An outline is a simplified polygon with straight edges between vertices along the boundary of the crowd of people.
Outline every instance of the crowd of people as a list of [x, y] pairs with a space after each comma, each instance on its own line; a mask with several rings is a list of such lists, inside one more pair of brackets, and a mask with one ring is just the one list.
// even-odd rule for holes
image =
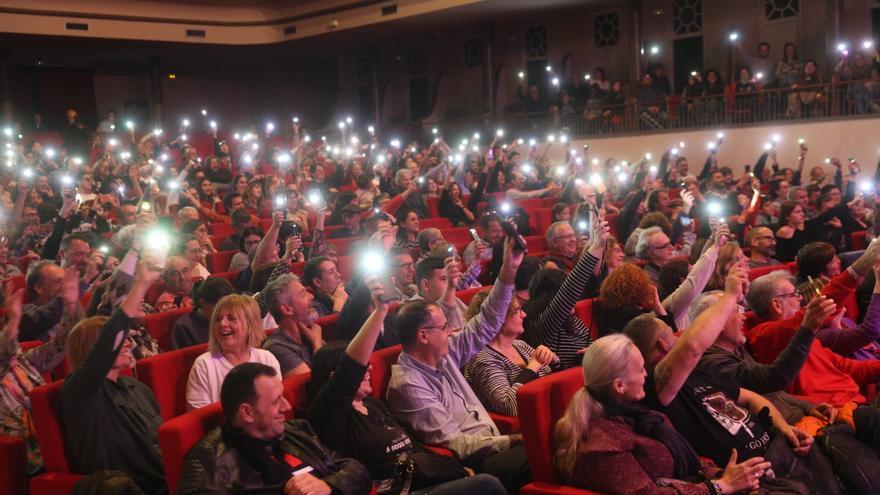
[[[774, 119], [797, 119], [827, 113], [832, 98], [837, 98], [838, 112], [846, 114], [864, 114], [880, 112], [880, 56], [873, 42], [867, 41], [858, 46], [839, 46], [837, 63], [832, 67], [821, 69], [816, 59], [801, 58], [794, 43], [784, 43], [782, 59], [771, 59], [771, 45], [761, 41], [753, 53], [737, 42], [734, 46], [736, 61], [735, 73], [725, 76], [716, 68], [691, 71], [681, 91], [674, 91], [664, 64], [650, 61], [636, 87], [629, 91], [621, 81], [608, 79], [604, 68], [598, 67], [583, 76], [573, 74], [569, 81], [562, 80], [548, 67], [547, 85], [525, 79], [525, 73], [520, 73], [517, 94], [524, 111], [536, 119], [549, 115], [551, 125], [594, 132], [609, 131], [626, 126], [630, 108], [642, 128], [691, 127], [724, 124], [727, 112], [733, 112], [732, 120], [738, 123]], [[837, 88], [827, 87], [828, 82], [836, 83]]]
[[[582, 367], [584, 381], [556, 426], [554, 463], [564, 483], [604, 493], [864, 493], [880, 490], [880, 413], [866, 392], [880, 380], [880, 241], [875, 241], [878, 173], [863, 173], [857, 159], [815, 161], [802, 140], [797, 163], [778, 164], [775, 139], [741, 174], [716, 159], [725, 137], [720, 133], [699, 169], [692, 169], [681, 143], [653, 156], [600, 160], [562, 138], [542, 143], [474, 137], [450, 146], [438, 132], [431, 143], [382, 141], [371, 128], [362, 142], [350, 122], [338, 143], [311, 135], [294, 119], [290, 140], [253, 128], [228, 140], [206, 121], [208, 150], [191, 145], [186, 122], [177, 133], [118, 131], [114, 113], [90, 133], [71, 110], [63, 146], [54, 149], [15, 131], [5, 132], [0, 209], [4, 228], [0, 243], [6, 321], [0, 340], [0, 433], [25, 440], [29, 477], [44, 470], [28, 395], [66, 358], [69, 368], [61, 392], [63, 427], [71, 469], [93, 484], [123, 478], [147, 494], [167, 491], [157, 433], [163, 419], [151, 389], [129, 373], [137, 361], [175, 349], [207, 345], [188, 373], [185, 401], [190, 410], [220, 402], [225, 421], [188, 452], [178, 493], [268, 492], [289, 494], [370, 493], [516, 493], [532, 479], [521, 433], [502, 433], [490, 415], [517, 416], [517, 389], [563, 370]], [[372, 397], [370, 357], [375, 350], [401, 346], [383, 401]], [[165, 349], [143, 325], [146, 315], [181, 309]], [[281, 381], [310, 372], [305, 411], [291, 411]], [[450, 226], [470, 229], [471, 241], [456, 243], [447, 228], [420, 227], [436, 211]], [[535, 231], [536, 199], [551, 211], [546, 231]], [[335, 338], [325, 336], [318, 319], [336, 315]], [[529, 252], [524, 236], [542, 236], [546, 252]], [[578, 302], [593, 298], [590, 322], [574, 313]], [[209, 263], [219, 252], [230, 254], [227, 267]], [[476, 289], [468, 305], [457, 295]], [[448, 448], [451, 458], [427, 446]]]

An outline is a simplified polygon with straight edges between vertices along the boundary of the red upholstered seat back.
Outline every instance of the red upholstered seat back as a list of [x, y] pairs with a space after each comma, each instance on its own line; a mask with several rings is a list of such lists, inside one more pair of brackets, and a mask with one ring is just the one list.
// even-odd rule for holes
[[384, 400], [388, 384], [390, 380], [391, 366], [396, 363], [399, 355], [402, 350], [402, 346], [398, 345], [373, 352], [370, 359], [370, 363], [372, 367], [370, 380], [372, 388], [372, 392], [371, 396], [379, 400]]
[[224, 238], [229, 237], [233, 232], [232, 223], [219, 222], [221, 223], [211, 223], [207, 225], [208, 230], [210, 235], [220, 236]]
[[185, 413], [166, 422], [160, 426], [158, 434], [166, 478], [170, 493], [175, 493], [183, 470], [183, 462], [186, 454], [204, 435], [224, 422], [222, 410], [220, 403], [215, 403], [199, 409]]
[[146, 315], [145, 320], [145, 327], [150, 335], [157, 341], [160, 349], [166, 350], [171, 348], [171, 330], [174, 323], [178, 318], [192, 311], [191, 309], [185, 308], [177, 308], [159, 313]]
[[580, 318], [583, 322], [590, 330], [592, 339], [599, 339], [598, 327], [593, 323], [593, 305], [597, 298], [579, 301], [574, 307], [575, 315]]
[[236, 250], [227, 250], [223, 251], [219, 251], [215, 253], [211, 253], [206, 256], [206, 267], [210, 273], [220, 272], [224, 272], [228, 270], [231, 261], [233, 257], [238, 251]]
[[37, 435], [47, 472], [69, 473], [70, 471], [64, 438], [61, 415], [61, 402], [60, 391], [64, 381], [59, 380], [33, 389], [30, 396], [31, 400], [32, 413]]
[[307, 402], [306, 385], [309, 381], [311, 377], [311, 373], [302, 373], [304, 374], [295, 375], [283, 381], [284, 390], [283, 394], [285, 398], [291, 405], [291, 412], [287, 418], [297, 417], [305, 417], [303, 413], [308, 405]]
[[197, 357], [207, 351], [207, 344], [200, 344], [195, 346], [163, 352], [157, 355], [139, 360], [136, 365], [137, 378], [152, 390], [160, 410], [163, 420], [167, 421], [186, 412], [186, 389], [190, 370]]
[[559, 483], [552, 461], [555, 450], [553, 444], [553, 432], [556, 422], [563, 414], [571, 398], [583, 384], [582, 370], [577, 367], [544, 377], [526, 384], [517, 391], [517, 400], [520, 423], [533, 481]]
[[337, 327], [338, 313], [322, 317], [317, 319], [316, 323], [322, 328], [322, 336], [325, 341], [335, 340], [337, 333]]
[[788, 270], [788, 264], [778, 264], [780, 265], [775, 265], [756, 268], [750, 269], [748, 273], [748, 277], [750, 281], [754, 280], [760, 277], [779, 270]]

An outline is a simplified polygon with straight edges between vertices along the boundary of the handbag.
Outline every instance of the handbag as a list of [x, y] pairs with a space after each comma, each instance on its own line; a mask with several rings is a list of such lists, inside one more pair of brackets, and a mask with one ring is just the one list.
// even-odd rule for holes
[[407, 495], [412, 491], [432, 487], [447, 482], [467, 477], [468, 475], [457, 459], [429, 452], [415, 452], [400, 456], [396, 465], [394, 481], [388, 493], [400, 495]]

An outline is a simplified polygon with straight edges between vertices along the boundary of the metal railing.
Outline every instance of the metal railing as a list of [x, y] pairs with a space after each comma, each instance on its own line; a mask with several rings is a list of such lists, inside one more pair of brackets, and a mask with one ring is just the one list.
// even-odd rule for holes
[[654, 105], [642, 105], [634, 98], [622, 105], [609, 106], [591, 102], [568, 113], [509, 114], [494, 120], [460, 119], [438, 122], [423, 122], [393, 126], [395, 131], [407, 135], [421, 134], [429, 136], [433, 127], [441, 127], [445, 136], [466, 135], [480, 129], [488, 133], [503, 127], [507, 136], [543, 138], [550, 134], [563, 132], [572, 137], [606, 136], [610, 135], [646, 133], [672, 129], [692, 129], [710, 127], [725, 127], [785, 121], [798, 121], [833, 118], [841, 118], [880, 113], [880, 94], [877, 80], [866, 81], [837, 82], [783, 89], [760, 89], [756, 91], [735, 93], [729, 85], [723, 95], [695, 97], [670, 96]]

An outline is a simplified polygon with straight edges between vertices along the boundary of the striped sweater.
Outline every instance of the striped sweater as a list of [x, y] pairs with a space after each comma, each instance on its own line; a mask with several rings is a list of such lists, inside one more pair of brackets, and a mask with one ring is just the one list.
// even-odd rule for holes
[[522, 338], [533, 347], [544, 345], [554, 352], [560, 359], [559, 369], [565, 369], [580, 365], [581, 357], [578, 351], [587, 347], [592, 343], [590, 330], [572, 311], [574, 306], [579, 300], [592, 276], [598, 260], [588, 252], [583, 254], [547, 307], [542, 309], [538, 314], [529, 314], [525, 331]]

